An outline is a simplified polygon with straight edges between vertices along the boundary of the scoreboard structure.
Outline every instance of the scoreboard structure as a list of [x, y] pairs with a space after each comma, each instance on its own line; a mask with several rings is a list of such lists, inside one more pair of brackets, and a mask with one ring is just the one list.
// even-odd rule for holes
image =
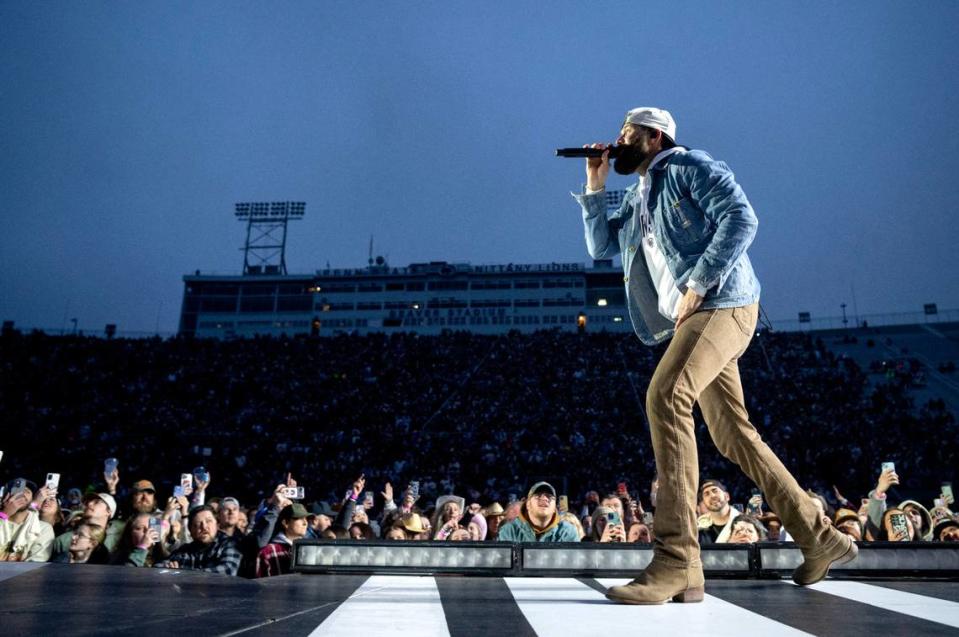
[[392, 268], [379, 257], [366, 268], [319, 270], [312, 274], [285, 274], [205, 275], [198, 273], [185, 276], [179, 333], [199, 337], [232, 338], [262, 335], [333, 335], [337, 333], [402, 332], [437, 334], [445, 330], [463, 330], [480, 333], [532, 332], [540, 329], [631, 331], [622, 270], [610, 260], [596, 260], [588, 267], [581, 263], [477, 265], [439, 261]]

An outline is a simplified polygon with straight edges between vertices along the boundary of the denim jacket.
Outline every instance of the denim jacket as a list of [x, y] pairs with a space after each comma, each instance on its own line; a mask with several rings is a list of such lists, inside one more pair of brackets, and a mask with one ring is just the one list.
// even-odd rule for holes
[[[752, 208], [729, 167], [702, 151], [682, 149], [661, 160], [647, 173], [652, 180], [648, 200], [656, 239], [665, 256], [669, 270], [681, 291], [685, 291], [687, 281], [692, 279], [707, 289], [701, 310], [751, 305], [759, 300], [760, 286], [746, 252], [755, 235], [758, 221]], [[659, 314], [657, 292], [651, 280], [642, 252], [642, 232], [635, 206], [639, 205], [638, 183], [628, 188], [619, 209], [607, 217], [604, 192], [572, 195], [582, 205], [587, 249], [593, 259], [610, 258], [621, 253], [629, 314], [636, 334], [647, 346], [663, 342], [673, 335], [674, 322]]]

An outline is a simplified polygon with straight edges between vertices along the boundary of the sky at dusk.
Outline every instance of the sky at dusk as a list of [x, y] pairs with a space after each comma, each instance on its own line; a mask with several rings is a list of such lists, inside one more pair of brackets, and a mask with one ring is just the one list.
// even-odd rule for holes
[[[306, 217], [291, 224], [286, 258], [290, 272], [366, 265], [369, 235], [392, 266], [437, 260], [478, 264], [588, 262], [579, 208], [568, 194], [584, 182], [582, 161], [553, 158], [554, 148], [615, 139], [625, 111], [638, 105], [669, 108], [678, 123], [678, 143], [705, 150], [730, 164], [761, 221], [750, 255], [763, 287], [763, 305], [772, 319], [838, 315], [844, 301], [861, 314], [918, 311], [926, 301], [959, 309], [959, 230], [954, 219], [959, 158], [959, 2], [569, 2], [0, 2], [0, 317], [23, 327], [61, 328], [69, 316], [91, 332], [116, 322], [120, 331], [176, 331], [186, 272], [240, 273], [245, 229], [232, 215], [235, 201], [307, 201]], [[612, 177], [610, 188], [623, 188], [636, 178]]]

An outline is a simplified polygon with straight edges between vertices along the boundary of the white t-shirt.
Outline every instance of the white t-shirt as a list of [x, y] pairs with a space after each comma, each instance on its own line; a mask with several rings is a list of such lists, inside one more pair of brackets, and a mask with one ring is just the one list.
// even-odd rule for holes
[[657, 153], [650, 164], [645, 175], [640, 175], [638, 189], [640, 196], [631, 223], [640, 223], [642, 227], [642, 250], [652, 282], [658, 294], [658, 309], [661, 315], [671, 320], [677, 320], [679, 304], [683, 296], [669, 270], [665, 255], [658, 243], [652, 230], [652, 220], [648, 205], [648, 197], [652, 180], [649, 171], [659, 162], [670, 155], [681, 150], [678, 146]]

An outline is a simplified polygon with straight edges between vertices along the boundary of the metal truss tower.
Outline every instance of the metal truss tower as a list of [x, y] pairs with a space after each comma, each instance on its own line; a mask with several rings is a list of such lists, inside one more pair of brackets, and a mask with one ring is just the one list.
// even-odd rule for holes
[[244, 260], [243, 275], [278, 274], [287, 274], [285, 259], [285, 250], [288, 221], [302, 218], [305, 213], [305, 202], [280, 201], [282, 202], [248, 202], [235, 204], [235, 215], [238, 220], [247, 222], [246, 242], [244, 248]]

